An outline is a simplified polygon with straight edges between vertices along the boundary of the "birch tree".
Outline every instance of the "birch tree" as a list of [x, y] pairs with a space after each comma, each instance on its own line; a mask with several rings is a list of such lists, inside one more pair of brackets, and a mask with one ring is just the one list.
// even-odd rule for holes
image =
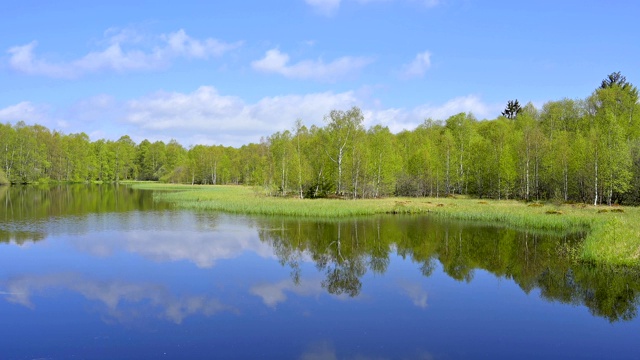
[[364, 119], [361, 111], [358, 107], [354, 107], [347, 111], [332, 110], [329, 115], [325, 117], [326, 127], [326, 146], [325, 151], [330, 160], [335, 164], [337, 169], [336, 182], [336, 195], [344, 195], [343, 182], [343, 166], [348, 147], [358, 131], [363, 131], [362, 123]]
[[368, 147], [370, 150], [370, 163], [369, 171], [373, 184], [373, 197], [378, 197], [389, 194], [393, 188], [394, 178], [399, 171], [399, 167], [400, 161], [393, 135], [388, 128], [381, 125], [376, 125], [368, 130], [367, 136], [368, 142]]

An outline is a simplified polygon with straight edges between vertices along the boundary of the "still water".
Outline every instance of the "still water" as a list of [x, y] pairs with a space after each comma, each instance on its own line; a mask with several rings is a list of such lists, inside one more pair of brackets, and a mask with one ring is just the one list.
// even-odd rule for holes
[[476, 223], [453, 222], [431, 217], [384, 216], [328, 221], [271, 217], [253, 217], [179, 210], [153, 201], [153, 193], [122, 186], [96, 186], [77, 185], [46, 188], [26, 187], [0, 188], [0, 359], [368, 359], [547, 358], [640, 358], [640, 320], [638, 316], [640, 280], [636, 272], [596, 268], [572, 263], [566, 255], [579, 239], [578, 235], [544, 234], [518, 231]]

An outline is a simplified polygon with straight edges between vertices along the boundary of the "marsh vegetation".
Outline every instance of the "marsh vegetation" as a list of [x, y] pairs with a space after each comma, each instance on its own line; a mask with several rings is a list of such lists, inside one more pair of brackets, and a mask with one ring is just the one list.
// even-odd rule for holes
[[640, 209], [633, 207], [601, 207], [583, 204], [540, 203], [529, 203], [513, 200], [479, 200], [470, 198], [395, 198], [352, 200], [324, 199], [304, 200], [294, 197], [286, 198], [269, 196], [260, 189], [238, 186], [199, 186], [140, 183], [132, 186], [139, 188], [157, 190], [155, 197], [158, 201], [171, 203], [184, 208], [245, 214], [273, 215], [295, 217], [328, 218], [382, 214], [419, 214], [479, 222], [527, 231], [544, 231], [562, 234], [581, 232], [586, 234], [584, 241], [575, 253], [575, 260], [611, 265], [640, 266], [640, 222], [636, 221], [640, 215]]

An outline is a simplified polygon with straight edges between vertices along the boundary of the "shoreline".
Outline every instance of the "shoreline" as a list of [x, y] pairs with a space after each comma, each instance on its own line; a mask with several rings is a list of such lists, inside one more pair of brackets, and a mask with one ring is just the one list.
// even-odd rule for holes
[[237, 185], [181, 185], [157, 183], [129, 183], [133, 188], [158, 191], [153, 197], [159, 201], [165, 201], [182, 208], [210, 211], [219, 211], [239, 214], [329, 218], [336, 218], [385, 214], [408, 214], [440, 216], [453, 219], [477, 221], [523, 229], [551, 231], [563, 233], [585, 231], [586, 235], [576, 255], [576, 260], [603, 265], [640, 267], [640, 222], [634, 220], [640, 218], [640, 209], [636, 207], [596, 206], [581, 204], [526, 203], [515, 200], [489, 200], [464, 197], [454, 198], [415, 198], [395, 197], [375, 199], [302, 199], [291, 197], [276, 197], [264, 195], [260, 189]]

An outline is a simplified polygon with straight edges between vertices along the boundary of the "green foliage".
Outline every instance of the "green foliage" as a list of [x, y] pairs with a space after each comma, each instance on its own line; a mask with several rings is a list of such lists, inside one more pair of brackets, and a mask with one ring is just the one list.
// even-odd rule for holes
[[0, 186], [3, 185], [8, 185], [10, 183], [6, 175], [2, 169], [0, 169]]
[[[603, 264], [640, 266], [640, 223], [634, 220], [640, 215], [640, 208], [625, 208], [623, 212], [597, 213], [601, 207], [569, 205], [530, 206], [526, 203], [515, 201], [503, 201], [490, 200], [479, 202], [471, 199], [435, 198], [396, 198], [353, 200], [324, 199], [308, 200], [270, 196], [260, 191], [253, 191], [250, 187], [230, 186], [219, 186], [211, 187], [141, 183], [133, 186], [138, 188], [162, 190], [173, 190], [169, 192], [158, 192], [155, 199], [172, 203], [178, 206], [190, 209], [224, 211], [234, 213], [307, 217], [333, 218], [360, 215], [389, 214], [428, 214], [448, 218], [492, 223], [524, 230], [544, 230], [556, 233], [589, 232], [582, 246], [578, 251], [580, 260]], [[617, 221], [614, 227], [610, 221]]]
[[470, 114], [461, 113], [442, 120], [427, 119], [417, 128], [393, 134], [386, 126], [378, 125], [364, 129], [364, 115], [359, 108], [329, 111], [323, 126], [306, 127], [299, 118], [293, 127], [264, 137], [260, 142], [236, 148], [219, 145], [193, 145], [188, 150], [174, 140], [167, 143], [144, 140], [138, 144], [126, 135], [117, 140], [90, 140], [86, 134], [63, 134], [38, 125], [28, 126], [24, 123], [0, 125], [0, 166], [9, 181], [15, 183], [41, 182], [45, 179], [62, 182], [115, 182], [133, 180], [157, 180], [173, 183], [202, 184], [240, 184], [260, 187], [269, 195], [318, 198], [331, 195], [343, 198], [378, 198], [392, 195], [441, 197], [453, 195], [467, 195], [483, 198], [587, 202], [598, 205], [640, 204], [640, 108], [637, 89], [618, 73], [613, 73], [585, 100], [562, 99], [545, 103], [539, 111], [530, 102], [522, 108], [517, 100], [509, 101], [502, 116], [492, 120], [478, 121]]
[[167, 160], [166, 155], [166, 147], [163, 142], [159, 141], [151, 143], [146, 139], [136, 146], [136, 163], [138, 167], [138, 180], [152, 180], [156, 181], [165, 175], [166, 169], [165, 165]]
[[324, 198], [328, 197], [335, 192], [335, 189], [332, 182], [328, 181], [327, 179], [321, 178], [316, 182], [312, 182], [307, 185], [303, 190], [303, 198], [315, 199]]

